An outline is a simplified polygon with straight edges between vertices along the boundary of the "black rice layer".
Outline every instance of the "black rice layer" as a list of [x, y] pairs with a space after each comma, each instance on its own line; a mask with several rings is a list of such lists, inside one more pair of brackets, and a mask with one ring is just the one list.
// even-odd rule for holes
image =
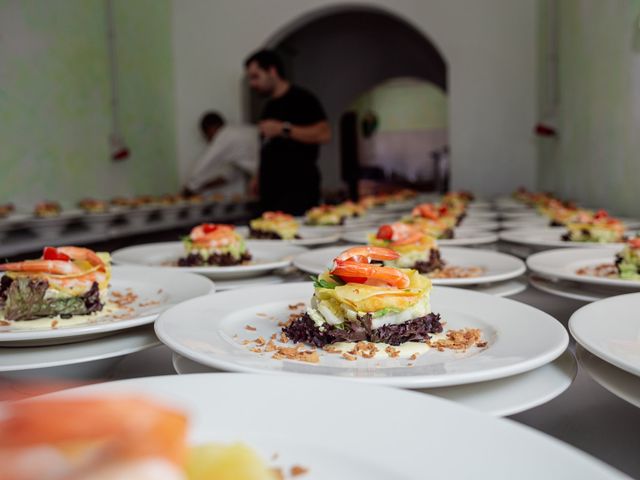
[[446, 264], [441, 258], [439, 250], [435, 249], [431, 249], [429, 256], [429, 259], [426, 261], [420, 261], [416, 262], [412, 268], [423, 274], [429, 273], [435, 270], [442, 269]]
[[206, 266], [210, 265], [221, 266], [229, 266], [238, 265], [248, 261], [252, 258], [249, 252], [245, 252], [237, 259], [229, 253], [221, 254], [213, 254], [206, 259], [198, 253], [194, 253], [190, 254], [185, 257], [178, 260], [178, 266], [187, 267]]
[[353, 321], [347, 321], [339, 328], [325, 323], [322, 328], [318, 327], [310, 317], [305, 313], [281, 329], [292, 342], [301, 342], [319, 347], [338, 342], [355, 342], [364, 341], [385, 343], [396, 346], [411, 341], [423, 341], [429, 339], [431, 334], [442, 332], [443, 328], [440, 322], [440, 315], [432, 313], [401, 324], [393, 325], [385, 325], [376, 329], [372, 329], [372, 318], [370, 314]]

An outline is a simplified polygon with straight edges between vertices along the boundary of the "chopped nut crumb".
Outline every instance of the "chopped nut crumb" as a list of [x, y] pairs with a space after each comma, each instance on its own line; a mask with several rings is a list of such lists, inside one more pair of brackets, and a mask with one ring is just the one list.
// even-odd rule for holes
[[342, 353], [342, 357], [349, 361], [354, 361], [358, 358], [355, 356], [350, 354], [345, 352], [346, 353]]
[[324, 351], [331, 354], [335, 354], [342, 353], [342, 350], [339, 349], [331, 345], [325, 345], [323, 348]]
[[307, 473], [308, 473], [309, 469], [298, 465], [291, 466], [290, 473], [292, 477], [303, 475]]
[[412, 354], [409, 358], [409, 360], [416, 360], [418, 356], [418, 355], [419, 354], [416, 353]]
[[387, 346], [385, 349], [385, 351], [388, 355], [391, 358], [395, 358], [399, 356], [400, 354], [400, 350], [395, 348], [392, 346]]
[[481, 342], [481, 331], [478, 329], [461, 329], [459, 330], [451, 330], [447, 331], [446, 336], [448, 338], [434, 341], [429, 341], [426, 343], [440, 351], [444, 351], [445, 349], [449, 349], [457, 351], [465, 351], [473, 345], [484, 344], [485, 347], [487, 342]]
[[245, 328], [246, 330], [251, 331], [256, 331], [256, 328], [250, 325], [246, 325]]
[[284, 474], [280, 468], [272, 468], [271, 470], [277, 480], [285, 480], [285, 478]]
[[51, 323], [51, 327], [54, 328], [56, 328], [59, 322], [57, 319], [54, 319]]

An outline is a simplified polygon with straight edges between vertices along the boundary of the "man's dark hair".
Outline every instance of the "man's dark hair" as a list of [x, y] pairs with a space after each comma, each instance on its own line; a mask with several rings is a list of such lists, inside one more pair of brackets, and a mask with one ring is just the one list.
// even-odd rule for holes
[[275, 51], [263, 49], [252, 54], [246, 59], [244, 64], [247, 68], [254, 60], [262, 70], [267, 70], [273, 66], [281, 79], [286, 79], [284, 65], [279, 55]]
[[200, 125], [201, 131], [206, 132], [210, 128], [217, 128], [223, 126], [225, 122], [224, 118], [220, 114], [216, 112], [211, 111], [204, 113], [200, 121]]

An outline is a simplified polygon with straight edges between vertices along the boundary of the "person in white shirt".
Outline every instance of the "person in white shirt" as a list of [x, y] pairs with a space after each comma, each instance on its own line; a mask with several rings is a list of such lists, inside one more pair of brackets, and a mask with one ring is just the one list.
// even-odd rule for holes
[[197, 193], [203, 194], [218, 193], [222, 194], [227, 198], [237, 195], [247, 195], [251, 179], [255, 177], [259, 160], [259, 135], [256, 127], [241, 125], [227, 125], [223, 117], [215, 112], [208, 112], [203, 115], [200, 125], [202, 133], [209, 145], [193, 166], [183, 189], [185, 195]]

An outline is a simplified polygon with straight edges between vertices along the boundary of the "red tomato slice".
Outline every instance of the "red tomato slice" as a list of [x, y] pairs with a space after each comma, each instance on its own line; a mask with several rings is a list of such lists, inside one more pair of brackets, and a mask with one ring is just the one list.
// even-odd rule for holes
[[393, 228], [389, 225], [382, 225], [378, 230], [376, 237], [376, 238], [384, 240], [391, 240], [393, 235]]

